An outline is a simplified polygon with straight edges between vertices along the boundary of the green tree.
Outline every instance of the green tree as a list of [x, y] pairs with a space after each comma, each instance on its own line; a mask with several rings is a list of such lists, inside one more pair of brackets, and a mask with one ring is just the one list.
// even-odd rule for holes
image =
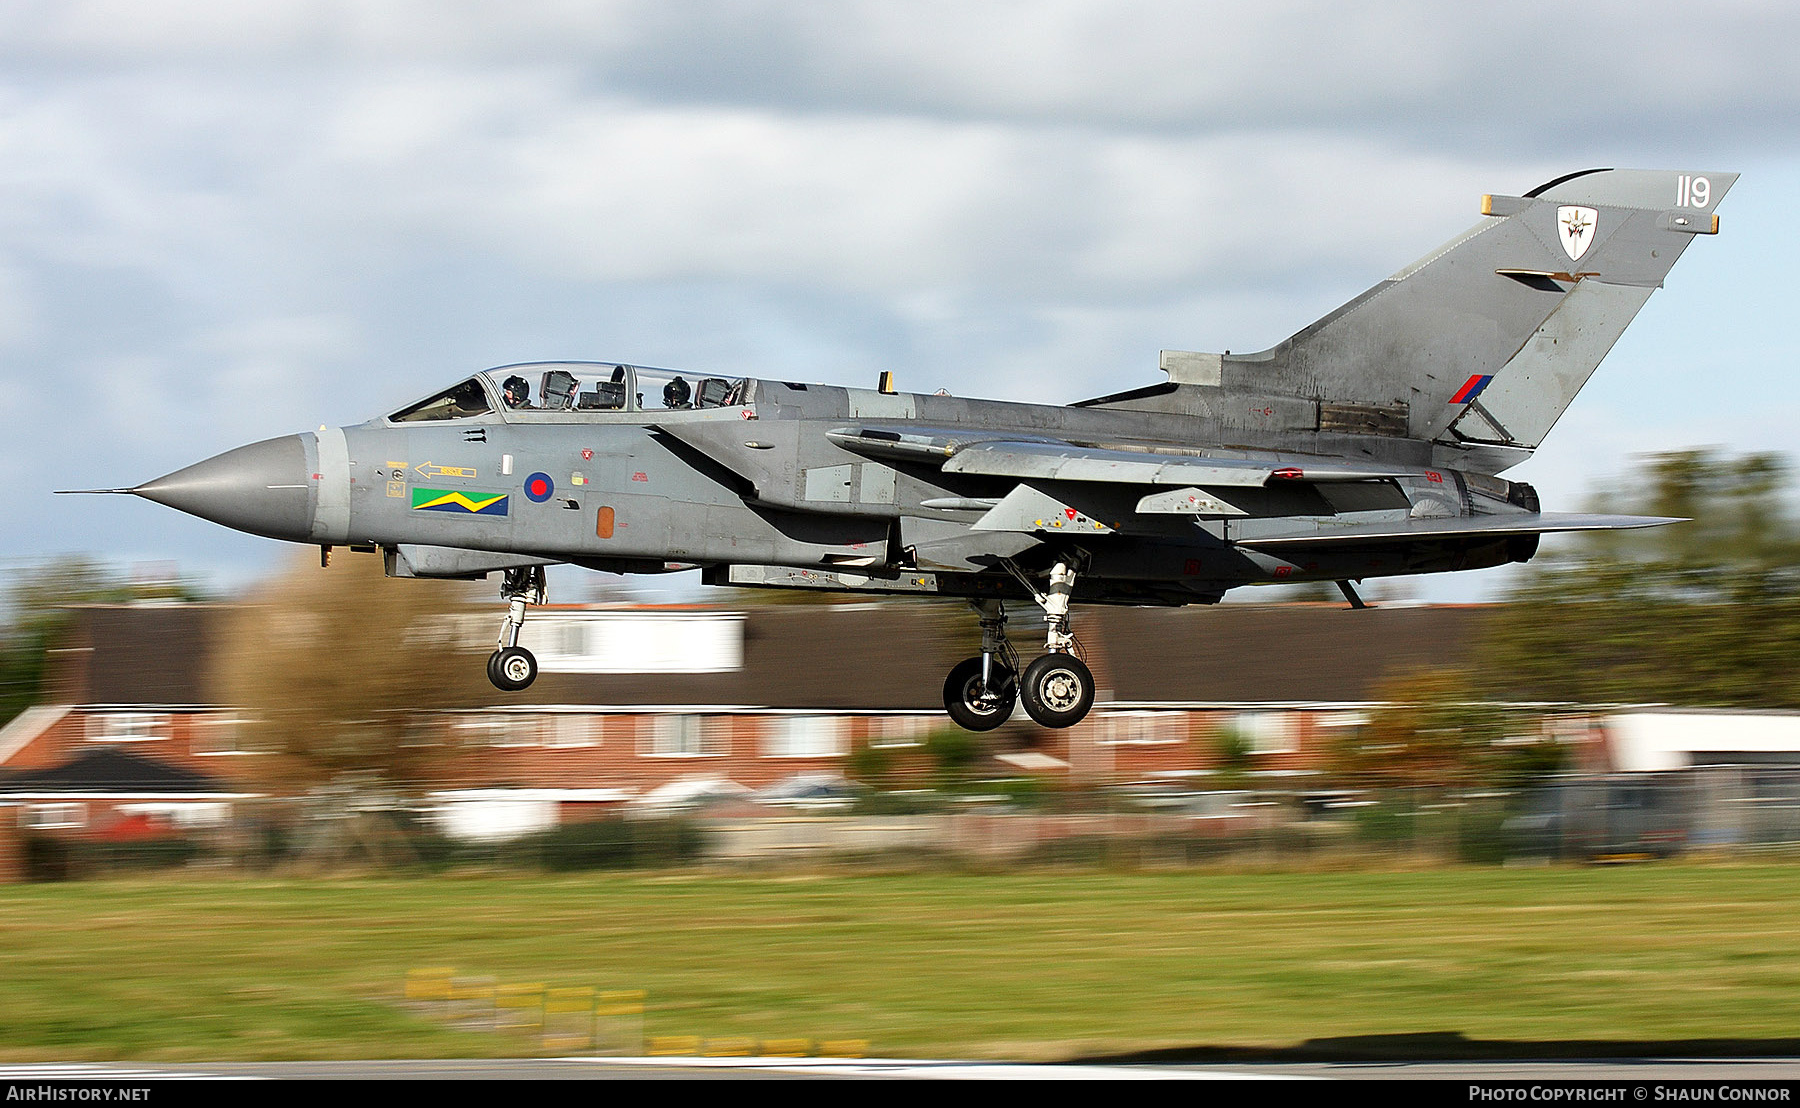
[[878, 746], [865, 739], [855, 745], [846, 761], [845, 769], [847, 777], [851, 780], [878, 790], [884, 790], [892, 788], [898, 768], [894, 749]]
[[1569, 554], [1545, 559], [1514, 593], [1489, 634], [1494, 692], [1513, 699], [1588, 702], [1669, 702], [1699, 706], [1800, 707], [1800, 588], [1800, 532], [1788, 507], [1789, 481], [1785, 463], [1776, 455], [1754, 454], [1733, 458], [1698, 449], [1652, 457], [1627, 491], [1605, 497], [1597, 508], [1689, 519], [1664, 527], [1586, 535]]
[[1410, 670], [1383, 684], [1376, 695], [1383, 705], [1372, 713], [1366, 727], [1349, 729], [1329, 755], [1334, 775], [1348, 785], [1363, 788], [1469, 788], [1486, 784], [1498, 761], [1499, 741], [1504, 735], [1502, 710], [1481, 700], [1462, 671], [1438, 668]]
[[982, 738], [957, 728], [944, 728], [931, 733], [924, 742], [924, 751], [935, 766], [938, 785], [945, 788], [952, 787], [966, 779], [973, 770], [984, 750], [985, 744]]
[[105, 564], [81, 555], [71, 555], [13, 569], [4, 591], [4, 618], [0, 625], [0, 726], [39, 700], [46, 671], [47, 652], [67, 630], [77, 605], [164, 599], [195, 600], [204, 598], [196, 585], [176, 578], [134, 581]]
[[1254, 763], [1253, 744], [1244, 729], [1233, 723], [1225, 723], [1201, 742], [1206, 753], [1210, 755], [1217, 783], [1225, 789], [1241, 789], [1249, 787]]
[[1367, 792], [1372, 803], [1356, 809], [1359, 830], [1367, 840], [1480, 862], [1497, 862], [1509, 849], [1503, 821], [1518, 802], [1517, 794], [1563, 768], [1564, 747], [1541, 738], [1542, 721], [1533, 714], [1486, 701], [1480, 684], [1466, 671], [1436, 667], [1403, 672], [1377, 691], [1383, 706], [1372, 712], [1368, 726], [1345, 733], [1328, 756], [1338, 782]]

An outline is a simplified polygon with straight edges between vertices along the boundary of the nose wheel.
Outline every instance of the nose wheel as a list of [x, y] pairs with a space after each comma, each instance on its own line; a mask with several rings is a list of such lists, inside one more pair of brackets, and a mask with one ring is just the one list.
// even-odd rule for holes
[[538, 671], [538, 665], [534, 655], [527, 649], [515, 646], [500, 649], [490, 656], [488, 664], [488, 676], [492, 684], [505, 691], [516, 691], [524, 689], [534, 682]]
[[496, 650], [489, 658], [487, 672], [490, 682], [503, 691], [518, 691], [530, 686], [538, 675], [538, 663], [530, 651], [517, 645], [529, 602], [542, 604], [546, 597], [546, 581], [543, 566], [504, 570], [500, 596], [509, 603], [508, 613], [503, 623]]

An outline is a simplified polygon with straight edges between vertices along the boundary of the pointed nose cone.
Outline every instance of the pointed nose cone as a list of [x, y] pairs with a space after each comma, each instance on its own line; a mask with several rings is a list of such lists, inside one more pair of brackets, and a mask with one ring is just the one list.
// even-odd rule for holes
[[133, 488], [133, 494], [228, 527], [271, 538], [305, 542], [311, 537], [314, 493], [309, 477], [303, 437], [294, 434], [237, 448]]

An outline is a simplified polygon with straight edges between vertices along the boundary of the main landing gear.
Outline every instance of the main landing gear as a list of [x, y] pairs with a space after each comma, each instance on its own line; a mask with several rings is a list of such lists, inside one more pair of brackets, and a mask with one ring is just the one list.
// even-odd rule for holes
[[944, 689], [944, 704], [952, 720], [966, 730], [978, 732], [992, 730], [1010, 718], [1018, 698], [1018, 656], [1005, 636], [1006, 614], [1001, 600], [971, 602], [979, 615], [982, 632], [982, 653], [957, 664], [947, 677]]
[[543, 566], [505, 569], [501, 587], [501, 598], [509, 602], [508, 614], [503, 622], [496, 651], [490, 656], [487, 667], [488, 677], [494, 686], [505, 691], [518, 691], [532, 685], [538, 673], [538, 663], [530, 651], [517, 645], [528, 603], [544, 604], [546, 596], [546, 578]]
[[1047, 652], [1020, 671], [1018, 655], [1005, 637], [1006, 615], [1001, 601], [975, 602], [982, 629], [982, 654], [959, 663], [949, 674], [944, 687], [944, 704], [953, 721], [968, 731], [992, 731], [1011, 716], [1014, 705], [1022, 698], [1027, 715], [1045, 727], [1065, 728], [1080, 722], [1090, 711], [1094, 697], [1094, 679], [1088, 667], [1072, 652], [1077, 644], [1070, 630], [1069, 606], [1077, 571], [1067, 562], [1058, 562], [1050, 572], [1048, 593], [1040, 592], [1028, 578], [1008, 561], [1005, 566], [1026, 587], [1045, 614]]

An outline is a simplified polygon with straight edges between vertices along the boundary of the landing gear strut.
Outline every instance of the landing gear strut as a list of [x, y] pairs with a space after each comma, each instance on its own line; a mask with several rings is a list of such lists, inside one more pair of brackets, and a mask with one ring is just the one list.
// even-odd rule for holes
[[487, 668], [489, 679], [497, 688], [506, 691], [523, 690], [534, 682], [538, 672], [537, 661], [530, 651], [517, 645], [528, 603], [544, 604], [546, 593], [545, 568], [538, 566], [504, 570], [500, 597], [509, 603], [508, 613], [503, 623], [496, 650], [490, 657]]
[[960, 663], [951, 670], [944, 687], [944, 704], [953, 721], [966, 730], [980, 732], [995, 729], [1011, 716], [1018, 697], [1018, 658], [1005, 635], [1006, 615], [1003, 602], [995, 601], [971, 602], [979, 616], [982, 633], [982, 653]]
[[1035, 721], [1046, 727], [1065, 728], [1080, 722], [1089, 713], [1094, 697], [1094, 680], [1088, 667], [1072, 652], [1076, 644], [1070, 629], [1070, 600], [1077, 574], [1075, 568], [1067, 561], [1058, 561], [1050, 572], [1048, 593], [1041, 593], [1009, 562], [1007, 567], [1032, 593], [1035, 602], [1043, 609], [1046, 626], [1046, 653], [1026, 667], [1021, 682], [1021, 694], [1027, 714]]
[[1008, 560], [1002, 564], [1026, 588], [1046, 615], [1046, 653], [1019, 672], [1017, 655], [1005, 638], [1006, 613], [998, 600], [976, 603], [983, 632], [983, 654], [957, 664], [946, 681], [944, 699], [952, 721], [971, 731], [987, 731], [999, 726], [1010, 715], [1015, 702], [1022, 698], [1027, 715], [1045, 727], [1066, 728], [1080, 722], [1090, 711], [1095, 693], [1094, 679], [1088, 667], [1073, 652], [1078, 645], [1070, 629], [1070, 600], [1077, 574], [1073, 563], [1059, 560], [1049, 574], [1048, 592], [1040, 592], [1032, 580]]

